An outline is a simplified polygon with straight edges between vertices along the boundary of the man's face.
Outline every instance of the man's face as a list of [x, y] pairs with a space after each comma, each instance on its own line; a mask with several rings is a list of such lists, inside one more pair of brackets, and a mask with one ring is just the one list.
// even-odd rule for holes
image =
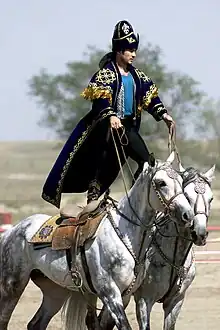
[[136, 56], [136, 49], [132, 49], [134, 50], [126, 50], [123, 52], [118, 53], [120, 54], [120, 59], [121, 57], [122, 62], [124, 62], [124, 64], [132, 64], [132, 63]]

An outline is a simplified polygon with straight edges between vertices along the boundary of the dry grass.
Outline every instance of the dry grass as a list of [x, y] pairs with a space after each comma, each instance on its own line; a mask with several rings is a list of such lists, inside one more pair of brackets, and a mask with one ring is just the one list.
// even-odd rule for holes
[[[62, 147], [62, 143], [58, 142], [47, 142], [41, 141], [39, 142], [0, 142], [0, 149], [1, 158], [0, 167], [0, 208], [12, 212], [14, 221], [16, 222], [23, 217], [34, 213], [43, 212], [53, 214], [57, 212], [57, 209], [44, 201], [41, 197], [42, 186], [49, 171]], [[112, 187], [112, 192], [116, 198], [118, 198], [123, 195], [123, 188], [122, 181], [118, 180]], [[85, 202], [85, 194], [64, 195], [63, 203], [70, 198], [81, 205]], [[216, 191], [216, 199], [212, 218], [213, 222], [217, 219], [218, 207], [220, 199], [220, 195], [218, 191]], [[220, 175], [217, 175], [214, 185], [215, 190], [219, 188], [220, 179]], [[166, 153], [160, 144], [161, 155]], [[164, 142], [163, 147], [167, 147]]]

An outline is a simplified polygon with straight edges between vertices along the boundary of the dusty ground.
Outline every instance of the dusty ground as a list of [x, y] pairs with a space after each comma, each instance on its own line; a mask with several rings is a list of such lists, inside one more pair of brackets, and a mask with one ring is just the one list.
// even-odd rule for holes
[[[220, 322], [220, 263], [218, 264], [197, 264], [197, 275], [195, 280], [187, 293], [186, 299], [179, 318], [176, 329], [181, 330], [185, 329], [192, 330], [196, 329], [205, 330], [218, 330]], [[20, 300], [12, 316], [9, 328], [11, 330], [22, 330], [26, 329], [26, 324], [32, 317], [38, 308], [40, 303], [41, 295], [40, 290], [31, 283], [30, 283]], [[160, 304], [155, 304], [152, 315], [152, 329], [157, 330], [162, 329], [162, 318], [163, 316], [161, 306]], [[132, 325], [133, 329], [138, 329], [134, 312], [134, 305], [132, 302], [127, 310], [128, 317]], [[47, 330], [62, 330], [59, 313], [51, 322]], [[205, 250], [220, 250], [220, 242], [216, 243], [209, 243], [206, 247], [195, 249], [200, 251]], [[218, 255], [214, 255], [206, 256], [198, 255], [196, 259], [215, 259], [219, 257]], [[210, 238], [213, 238], [220, 234], [210, 235]]]

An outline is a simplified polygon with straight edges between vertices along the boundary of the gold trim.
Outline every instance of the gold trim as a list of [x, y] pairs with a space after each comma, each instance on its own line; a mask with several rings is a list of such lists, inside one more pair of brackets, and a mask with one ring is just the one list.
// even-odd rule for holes
[[156, 110], [157, 115], [160, 117], [161, 117], [160, 113], [164, 111], [165, 110], [166, 110], [164, 106], [162, 105], [163, 106], [159, 106]]
[[144, 72], [136, 68], [135, 71], [140, 80], [142, 80], [144, 82], [150, 82], [151, 80], [151, 78], [147, 76]]
[[[77, 143], [74, 147], [73, 151], [70, 153], [68, 158], [63, 168], [56, 190], [56, 194], [55, 198], [51, 198], [47, 195], [44, 192], [42, 195], [43, 199], [48, 202], [52, 204], [58, 208], [60, 207], [61, 193], [62, 188], [64, 179], [70, 165], [74, 156], [81, 146], [89, 134], [90, 129], [91, 131], [92, 125], [91, 125], [87, 127], [87, 128], [82, 134], [80, 138], [78, 139]], [[112, 110], [108, 111], [108, 112], [101, 115], [100, 120], [98, 117], [97, 121], [104, 119], [108, 116], [112, 115], [113, 114], [114, 116], [115, 112]], [[108, 109], [110, 108], [106, 108], [106, 110]]]
[[136, 41], [133, 37], [129, 37], [125, 39], [127, 39], [127, 40], [130, 44], [136, 42]]
[[75, 154], [78, 150], [86, 138], [88, 134], [89, 128], [90, 130], [91, 125], [87, 127], [87, 128], [82, 134], [80, 138], [78, 139], [77, 143], [74, 147], [73, 151], [70, 153], [68, 158], [63, 168], [61, 176], [57, 186], [55, 199], [52, 199], [44, 193], [43, 193], [42, 197], [47, 201], [51, 203], [57, 207], [58, 208], [59, 208], [60, 202], [60, 196], [61, 198], [60, 192], [62, 188], [63, 182], [67, 171]]
[[153, 98], [154, 98], [158, 96], [158, 89], [154, 83], [153, 85], [151, 85], [149, 90], [147, 91], [145, 96], [143, 98], [143, 103], [144, 107], [148, 107], [150, 104]]
[[104, 68], [100, 70], [99, 70], [96, 75], [95, 79], [95, 83], [96, 82], [102, 85], [109, 85], [113, 83], [116, 79], [115, 72], [111, 70], [108, 68]]
[[154, 105], [152, 109], [154, 109], [154, 108], [159, 106], [163, 106], [163, 105], [162, 101], [161, 103], [159, 103], [155, 105]]
[[86, 99], [92, 101], [96, 99], [102, 98], [105, 99], [109, 99], [110, 105], [112, 104], [112, 88], [109, 86], [99, 86], [95, 83], [89, 83], [88, 87], [84, 89], [84, 90], [80, 95]]
[[101, 116], [101, 119], [105, 119], [105, 118], [110, 116], [111, 115], [115, 115], [116, 117], [116, 115], [115, 111], [111, 110], [109, 112], [105, 113]]
[[127, 35], [123, 37], [112, 39], [115, 40], [120, 40], [125, 39], [131, 35], [135, 33], [133, 31], [131, 32]]
[[114, 108], [116, 105], [119, 92], [119, 84], [120, 80], [119, 82], [119, 77], [117, 69], [113, 61], [111, 63], [114, 69], [116, 77], [116, 87], [117, 85], [116, 90], [114, 104]]
[[[58, 225], [56, 223], [57, 220], [61, 218], [60, 214], [59, 214], [52, 216], [47, 220], [42, 225], [32, 237], [28, 242], [33, 244], [34, 243], [49, 243], [51, 242], [54, 231], [54, 227], [55, 229]], [[48, 236], [43, 237], [41, 234], [42, 229], [47, 227], [51, 227], [51, 231]]]

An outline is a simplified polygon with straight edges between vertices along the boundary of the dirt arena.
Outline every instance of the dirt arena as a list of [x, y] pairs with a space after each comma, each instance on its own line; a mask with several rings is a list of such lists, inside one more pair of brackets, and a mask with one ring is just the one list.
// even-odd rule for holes
[[[218, 330], [220, 322], [220, 262], [218, 263], [197, 263], [197, 275], [192, 285], [189, 289], [180, 315], [178, 320], [176, 329], [181, 330], [185, 329], [192, 330], [196, 329], [205, 330]], [[31, 283], [29, 283], [12, 316], [9, 327], [10, 330], [25, 330], [28, 322], [37, 310], [41, 300], [41, 294], [38, 288]], [[162, 330], [162, 320], [163, 316], [161, 306], [160, 304], [156, 304], [153, 309], [151, 322], [153, 330]], [[138, 329], [135, 317], [133, 301], [128, 308], [127, 311], [128, 316], [133, 329]], [[196, 251], [220, 251], [220, 241], [215, 243], [208, 243], [206, 247], [196, 248]], [[61, 330], [62, 327], [59, 313], [51, 322], [47, 330]], [[208, 259], [210, 260], [217, 259], [220, 255], [214, 255], [197, 255], [196, 259]], [[220, 233], [211, 233], [208, 239], [213, 239], [220, 236]]]

